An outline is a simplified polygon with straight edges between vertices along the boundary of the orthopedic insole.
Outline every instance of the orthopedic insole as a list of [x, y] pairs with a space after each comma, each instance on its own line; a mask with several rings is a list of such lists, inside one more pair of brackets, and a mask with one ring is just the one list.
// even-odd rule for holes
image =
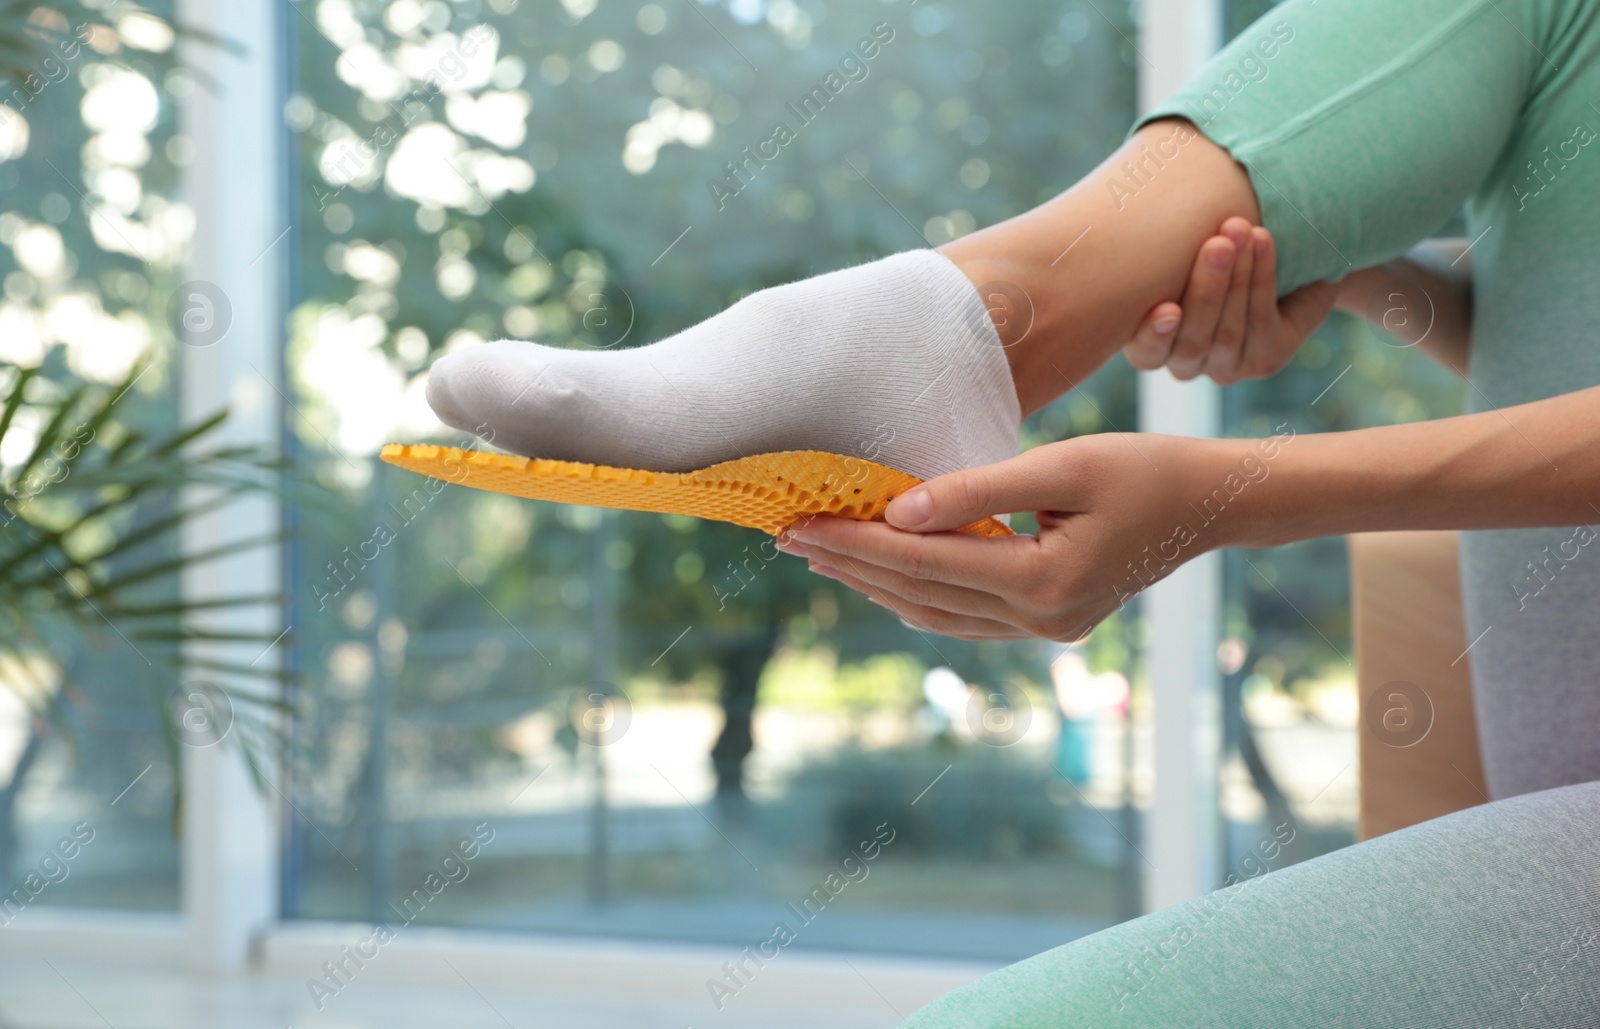
[[[730, 522], [776, 535], [796, 521], [811, 515], [882, 521], [889, 501], [923, 480], [874, 462], [820, 451], [787, 451], [754, 455], [686, 473], [668, 473], [541, 459], [431, 445], [387, 444], [380, 453], [384, 462], [448, 482], [503, 494], [578, 505], [680, 514]], [[992, 517], [963, 526], [959, 531], [985, 537], [1012, 536], [1012, 530]]]

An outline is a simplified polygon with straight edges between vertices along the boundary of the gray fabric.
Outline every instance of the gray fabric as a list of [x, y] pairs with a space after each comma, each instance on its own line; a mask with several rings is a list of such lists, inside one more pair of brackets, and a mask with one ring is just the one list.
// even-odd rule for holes
[[[1578, 548], [1571, 529], [1543, 529], [1463, 534], [1462, 561], [1470, 640], [1486, 632], [1470, 652], [1481, 745], [1490, 793], [1500, 798], [1567, 783], [1600, 779], [1600, 680], [1596, 650], [1600, 638], [1600, 539]], [[1561, 544], [1571, 544], [1578, 556], [1561, 569]], [[1526, 566], [1532, 560], [1549, 583], [1541, 587]], [[1512, 585], [1533, 580], [1534, 587], [1515, 594]]]

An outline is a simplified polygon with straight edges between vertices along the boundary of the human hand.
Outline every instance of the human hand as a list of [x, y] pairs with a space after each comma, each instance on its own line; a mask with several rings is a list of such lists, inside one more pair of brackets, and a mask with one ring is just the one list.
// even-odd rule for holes
[[[1147, 434], [1097, 434], [1036, 448], [1010, 460], [934, 478], [897, 497], [886, 510], [890, 524], [819, 517], [790, 527], [780, 548], [808, 559], [812, 570], [854, 588], [917, 628], [969, 640], [1041, 637], [1064, 641], [1077, 641], [1134, 595], [1200, 553], [1246, 540], [1247, 513], [1239, 508], [1246, 489], [1259, 491], [1284, 440], [1215, 440]], [[1035, 510], [1039, 534], [986, 539], [950, 531], [987, 515]]]
[[1207, 240], [1198, 253], [1180, 304], [1165, 301], [1152, 309], [1123, 351], [1135, 369], [1152, 370], [1166, 365], [1175, 378], [1186, 381], [1204, 373], [1222, 385], [1274, 375], [1284, 367], [1308, 336], [1326, 319], [1340, 288], [1337, 283], [1317, 281], [1279, 299], [1277, 293], [1275, 245], [1268, 230], [1236, 217], [1225, 221], [1217, 235]]

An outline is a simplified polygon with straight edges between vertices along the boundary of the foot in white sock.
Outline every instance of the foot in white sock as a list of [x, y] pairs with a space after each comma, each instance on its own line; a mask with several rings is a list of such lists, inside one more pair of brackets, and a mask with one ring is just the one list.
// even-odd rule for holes
[[956, 266], [935, 251], [921, 250], [755, 293], [715, 317], [650, 346], [618, 351], [569, 350], [516, 341], [494, 342], [461, 350], [435, 362], [427, 386], [427, 400], [445, 424], [481, 433], [499, 447], [527, 456], [674, 472], [690, 471], [740, 457], [780, 450], [821, 450], [869, 459], [923, 478], [1014, 457], [1020, 412], [1005, 353], [979, 293]]

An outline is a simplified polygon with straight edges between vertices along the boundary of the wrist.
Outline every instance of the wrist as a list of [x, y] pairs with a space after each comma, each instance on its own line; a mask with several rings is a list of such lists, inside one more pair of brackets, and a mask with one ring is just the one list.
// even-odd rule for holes
[[1445, 431], [1438, 422], [1299, 436], [1285, 424], [1274, 437], [1253, 443], [1269, 445], [1275, 456], [1262, 459], [1267, 469], [1241, 505], [1230, 546], [1271, 547], [1306, 539], [1361, 532], [1445, 526], [1452, 521], [1451, 509], [1463, 499], [1445, 485], [1460, 478], [1459, 466], [1472, 461], [1477, 432]]
[[1184, 512], [1187, 523], [1194, 526], [1205, 550], [1272, 546], [1296, 537], [1284, 520], [1290, 510], [1282, 494], [1283, 474], [1295, 446], [1301, 446], [1292, 427], [1284, 423], [1266, 438], [1199, 439], [1198, 460], [1192, 460]]

